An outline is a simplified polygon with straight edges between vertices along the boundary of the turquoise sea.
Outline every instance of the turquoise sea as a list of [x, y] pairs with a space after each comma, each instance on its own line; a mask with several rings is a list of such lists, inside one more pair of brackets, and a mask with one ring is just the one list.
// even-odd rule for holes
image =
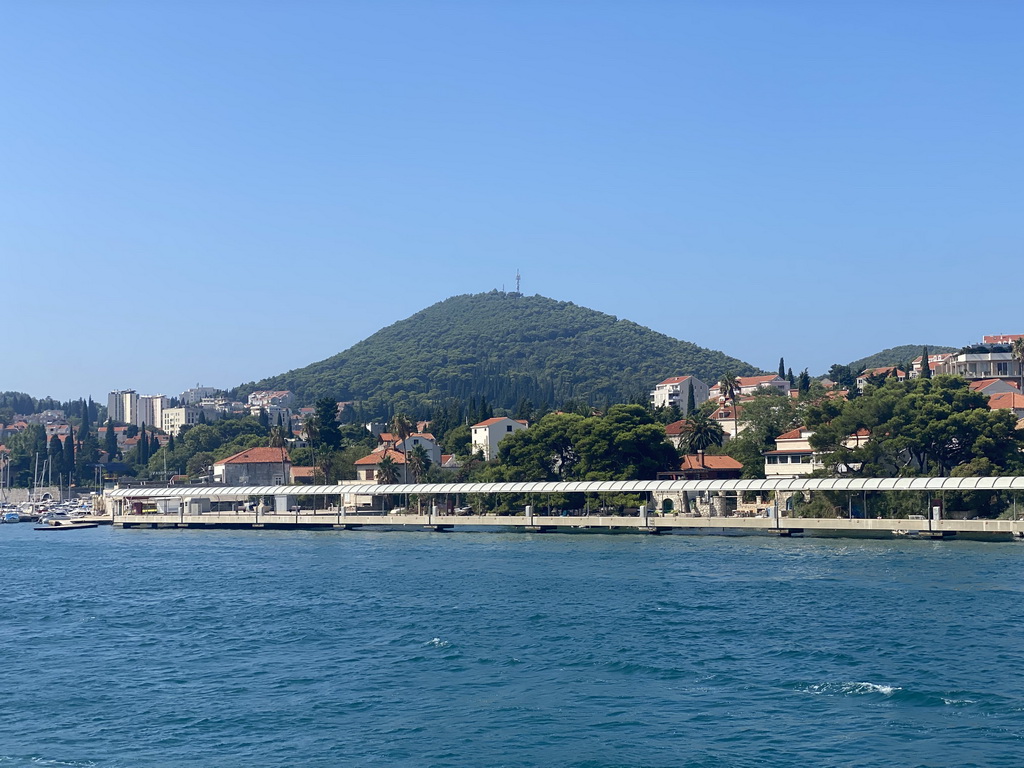
[[41, 533], [24, 524], [0, 526], [3, 593], [0, 614], [0, 767], [303, 766], [721, 766], [1024, 766], [1024, 544], [739, 537], [465, 533], [95, 530]]

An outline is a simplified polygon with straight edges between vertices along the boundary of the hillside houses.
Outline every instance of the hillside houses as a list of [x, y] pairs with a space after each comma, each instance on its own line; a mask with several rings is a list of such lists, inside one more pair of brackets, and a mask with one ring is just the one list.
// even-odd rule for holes
[[693, 376], [684, 375], [670, 377], [657, 384], [650, 394], [651, 403], [654, 408], [670, 408], [674, 406], [684, 415], [688, 415], [689, 394], [692, 388], [694, 402], [697, 407], [709, 399], [709, 386], [699, 379]]

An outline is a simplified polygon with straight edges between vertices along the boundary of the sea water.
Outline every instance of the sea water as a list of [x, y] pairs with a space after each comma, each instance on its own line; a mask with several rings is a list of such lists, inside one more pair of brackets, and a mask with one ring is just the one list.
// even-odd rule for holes
[[467, 533], [112, 530], [36, 532], [28, 525], [0, 525], [0, 562], [4, 579], [0, 610], [0, 768], [31, 766], [462, 766], [1024, 766], [1024, 664], [1022, 620], [1024, 544], [743, 537]]

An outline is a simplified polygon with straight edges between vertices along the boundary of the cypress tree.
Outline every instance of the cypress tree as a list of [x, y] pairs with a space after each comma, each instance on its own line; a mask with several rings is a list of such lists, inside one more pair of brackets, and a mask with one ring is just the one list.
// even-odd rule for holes
[[784, 361], [784, 357], [780, 357], [778, 372], [778, 376], [781, 378], [786, 378], [786, 370]]
[[64, 447], [62, 442], [58, 435], [54, 434], [49, 441], [47, 454], [50, 462], [51, 476], [59, 476], [63, 471], [63, 461]]
[[927, 346], [924, 346], [922, 352], [922, 357], [921, 378], [932, 379], [932, 374], [929, 363], [929, 355]]
[[137, 450], [136, 456], [138, 464], [145, 464], [148, 462], [149, 454], [149, 447], [145, 421], [142, 424]]
[[787, 377], [791, 387], [795, 387], [796, 383], [792, 368], [789, 367]]
[[104, 449], [107, 453], [108, 461], [114, 461], [117, 455], [117, 441], [112, 420], [108, 417], [104, 443]]
[[64, 440], [63, 447], [63, 467], [64, 471], [68, 476], [69, 485], [74, 474], [75, 466], [75, 449], [74, 445], [75, 439], [73, 428], [69, 430], [69, 436]]
[[695, 412], [696, 408], [694, 391], [692, 379], [688, 381], [688, 388], [685, 415], [688, 416]]
[[174, 440], [174, 436], [173, 432], [168, 432], [168, 439], [166, 447], [168, 453], [173, 452], [175, 448]]

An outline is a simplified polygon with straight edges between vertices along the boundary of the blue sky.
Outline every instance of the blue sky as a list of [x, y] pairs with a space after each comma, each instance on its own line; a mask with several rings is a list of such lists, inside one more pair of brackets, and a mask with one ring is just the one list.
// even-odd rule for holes
[[774, 370], [780, 358], [814, 373], [900, 343], [967, 344], [987, 333], [1024, 332], [1019, 303], [1024, 173], [1023, 4], [1008, 2], [557, 2], [284, 2], [23, 2], [0, 6], [0, 64], [4, 103], [0, 128], [0, 261], [3, 265], [5, 348], [0, 387], [62, 397], [102, 396], [113, 387], [174, 394], [196, 383], [227, 387], [320, 360], [447, 296], [513, 287], [518, 268], [524, 290], [601, 310]]

